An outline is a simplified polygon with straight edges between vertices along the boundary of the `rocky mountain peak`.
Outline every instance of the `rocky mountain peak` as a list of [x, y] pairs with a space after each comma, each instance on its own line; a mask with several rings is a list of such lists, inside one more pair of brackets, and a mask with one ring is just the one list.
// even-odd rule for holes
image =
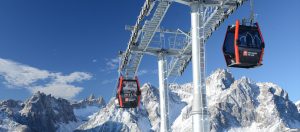
[[86, 99], [90, 100], [94, 100], [95, 99], [95, 95], [93, 94], [92, 94]]
[[[105, 131], [109, 132], [118, 131], [138, 131], [136, 132], [145, 131], [159, 131], [160, 116], [159, 107], [159, 90], [152, 85], [148, 83], [149, 84], [144, 84], [141, 88], [142, 94], [141, 105], [136, 109], [122, 109], [117, 107], [114, 101], [113, 97], [108, 104], [91, 118], [90, 120], [82, 125], [77, 129], [80, 131], [86, 131], [84, 130], [93, 131]], [[177, 93], [170, 91], [169, 93], [170, 117], [170, 122], [173, 122], [177, 118], [180, 113], [180, 109], [181, 109], [187, 104], [182, 101]]]
[[[237, 80], [233, 80], [233, 77], [224, 70], [218, 70], [211, 74], [207, 79], [207, 91], [210, 115], [211, 115], [211, 131], [243, 131], [247, 130], [276, 131], [290, 131], [300, 129], [300, 120], [298, 111], [294, 104], [289, 100], [287, 92], [278, 86], [272, 83], [256, 83], [248, 78], [247, 77], [243, 77]], [[190, 123], [191, 117], [189, 113], [191, 113], [191, 100], [186, 107], [182, 109], [181, 115], [177, 118], [172, 127], [174, 131], [192, 131]], [[227, 74], [227, 77], [223, 76]], [[230, 81], [223, 81], [228, 80]]]
[[210, 83], [212, 80], [215, 84], [216, 82], [216, 86], [222, 89], [224, 89], [229, 88], [229, 87], [234, 81], [235, 80], [233, 76], [229, 71], [230, 70], [224, 69], [218, 69], [212, 73], [207, 79], [208, 82], [206, 83]]
[[43, 93], [39, 92], [37, 92], [30, 98], [24, 103], [24, 107], [20, 112], [21, 119], [18, 121], [22, 124], [29, 126], [32, 130], [37, 131], [53, 131], [57, 130], [56, 123], [66, 123], [74, 121], [76, 121], [76, 118], [73, 112], [73, 109], [69, 102], [65, 99], [52, 97], [51, 95], [47, 95]]
[[[206, 85], [210, 116], [210, 127], [212, 132], [221, 131], [247, 131], [256, 130], [276, 132], [277, 131], [292, 131], [300, 129], [300, 115], [294, 103], [289, 100], [287, 92], [278, 86], [272, 83], [257, 83], [246, 77], [235, 80], [233, 76], [228, 70], [218, 69], [209, 76], [206, 80]], [[159, 131], [160, 118], [159, 105], [159, 90], [150, 84], [146, 84], [141, 88], [142, 92], [142, 98], [140, 108], [132, 110], [124, 109], [118, 109], [112, 100], [105, 108], [93, 116], [90, 120], [79, 127], [78, 130], [96, 131], [105, 129], [105, 131], [129, 131], [128, 128], [132, 128], [136, 131]], [[168, 98], [170, 110], [169, 115], [172, 131], [176, 132], [187, 131], [192, 131], [192, 116], [191, 118], [193, 87], [192, 83], [188, 83], [183, 85], [175, 84], [169, 84], [169, 94]]]
[[1, 101], [0, 104], [0, 111], [5, 113], [10, 117], [14, 117], [14, 115], [18, 113], [19, 110], [20, 112], [21, 108], [22, 110], [23, 104], [21, 101], [17, 101], [10, 99], [9, 100]]
[[91, 94], [90, 96], [82, 100], [76, 101], [72, 103], [72, 107], [76, 109], [85, 108], [89, 106], [95, 106], [101, 108], [105, 106], [106, 104], [104, 98], [100, 96], [101, 97], [96, 98], [94, 94]]
[[[141, 117], [146, 118], [143, 120], [146, 120], [147, 114], [145, 110], [129, 109], [122, 109], [117, 107], [115, 103], [115, 99], [113, 98], [112, 98], [105, 107], [95, 114], [91, 118], [88, 122], [81, 125], [76, 131], [104, 131], [108, 132], [119, 131], [140, 131], [140, 129], [138, 125], [141, 120], [138, 118]], [[150, 122], [145, 122], [147, 123], [142, 122], [141, 124], [144, 124], [149, 126]]]
[[281, 88], [277, 85], [273, 83], [268, 82], [266, 83], [257, 83], [258, 86], [268, 89], [268, 92], [276, 96], [279, 96], [285, 99], [286, 100], [288, 100], [289, 99], [288, 94], [285, 90]]
[[[57, 122], [65, 122], [63, 117], [58, 117], [57, 111], [69, 115], [64, 110], [69, 109], [73, 110], [79, 122], [60, 124], [60, 131], [105, 131], [109, 132], [120, 131], [136, 131], [138, 132], [159, 131], [160, 118], [159, 103], [159, 89], [148, 83], [141, 87], [142, 94], [141, 105], [136, 109], [122, 109], [117, 107], [114, 96], [106, 106], [102, 97], [98, 98], [92, 95], [82, 100], [72, 104], [72, 107], [66, 107], [64, 99], [56, 99], [49, 95], [38, 93], [33, 96], [24, 103], [19, 103], [12, 101], [0, 102], [0, 109], [4, 107], [16, 108], [15, 112], [20, 109], [20, 115], [13, 119], [8, 117], [6, 113], [0, 111], [0, 130], [24, 130], [41, 131], [43, 129], [51, 131], [55, 131]], [[218, 69], [209, 76], [206, 80], [206, 84], [208, 103], [208, 107], [210, 115], [210, 127], [212, 132], [225, 131], [233, 132], [238, 131], [252, 132], [253, 131], [266, 131], [270, 132], [285, 131], [300, 131], [300, 112], [298, 111], [300, 103], [294, 103], [289, 100], [288, 93], [276, 84], [266, 82], [264, 83], [257, 83], [246, 77], [235, 80], [233, 76], [228, 70]], [[169, 115], [170, 126], [172, 132], [192, 131], [192, 117], [193, 83], [181, 84], [170, 84], [168, 89]], [[6, 127], [5, 124], [14, 124], [10, 127]], [[17, 129], [13, 128], [18, 125]]]

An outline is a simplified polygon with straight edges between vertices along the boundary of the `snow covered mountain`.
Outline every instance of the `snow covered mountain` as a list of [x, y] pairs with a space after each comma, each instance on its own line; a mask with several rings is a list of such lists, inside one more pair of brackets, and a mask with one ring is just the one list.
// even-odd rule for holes
[[42, 93], [38, 92], [35, 94], [29, 99], [24, 103], [24, 105], [23, 109], [19, 111], [20, 117], [16, 120], [20, 123], [26, 125], [32, 129], [34, 131], [42, 131], [46, 132], [47, 131], [52, 132], [56, 130], [58, 126], [56, 125], [59, 123], [67, 123], [75, 121], [77, 121], [75, 116], [73, 112], [73, 109], [68, 101], [64, 99], [60, 98], [55, 98], [50, 95], [46, 95]]
[[105, 107], [106, 104], [103, 98], [103, 97], [96, 98], [93, 94], [88, 97], [88, 98], [78, 101], [76, 101], [71, 104], [74, 109], [74, 113], [78, 119], [82, 120], [83, 121], [87, 121], [90, 117], [93, 114], [97, 112], [102, 108]]
[[[51, 96], [40, 93], [35, 94], [25, 102], [10, 100], [0, 102], [0, 132], [5, 131], [50, 131], [69, 132], [74, 130], [79, 132], [84, 131], [108, 132], [123, 131], [138, 132], [159, 131], [160, 118], [159, 105], [159, 90], [149, 83], [142, 86], [142, 98], [140, 107], [137, 109], [121, 109], [116, 106], [113, 98], [106, 104], [102, 97], [96, 99], [93, 95], [80, 101], [69, 103], [69, 101], [62, 99], [57, 99]], [[299, 103], [295, 104], [289, 100], [288, 93], [278, 86], [272, 83], [256, 83], [245, 77], [236, 80], [228, 70], [218, 69], [209, 76], [206, 81], [208, 101], [210, 116], [210, 125], [211, 131], [216, 132], [226, 131], [235, 132], [246, 131], [244, 132], [263, 131], [273, 132], [282, 131], [300, 131], [300, 120]], [[176, 132], [185, 132], [192, 131], [192, 120], [191, 116], [192, 100], [192, 83], [182, 85], [174, 84], [170, 84], [169, 89], [169, 112], [171, 131]]]
[[47, 132], [47, 131], [51, 132], [56, 131], [63, 132], [67, 132], [75, 130], [79, 126], [89, 119], [88, 117], [94, 113], [98, 111], [105, 106], [105, 100], [101, 97], [97, 98], [93, 95], [83, 100], [72, 102], [72, 104], [67, 100], [60, 98], [56, 98], [50, 95], [47, 95], [43, 93], [38, 92], [24, 102], [12, 100], [0, 101], [0, 132], [12, 131], [23, 132], [40, 131]]
[[16, 114], [17, 116], [18, 111], [22, 109], [22, 105], [23, 105], [21, 101], [7, 100], [5, 101], [1, 101], [0, 104], [0, 132], [5, 131], [30, 131], [30, 128], [25, 125], [23, 125], [15, 121], [14, 120]]
[[51, 132], [56, 131], [61, 123], [65, 123], [67, 124], [71, 122], [77, 122], [76, 118], [73, 112], [73, 108], [67, 100], [61, 98], [57, 99], [50, 95], [46, 95], [42, 93], [38, 92], [33, 96], [23, 103], [19, 101], [8, 100], [0, 103], [0, 131], [36, 131]]
[[[139, 109], [123, 109], [117, 108], [115, 104], [114, 99], [111, 99], [107, 106], [100, 111], [96, 114], [87, 122], [79, 127], [77, 131], [103, 131], [107, 132], [120, 131], [144, 131], [159, 130], [160, 115], [159, 112], [159, 92], [157, 88], [155, 88], [149, 84], [146, 84], [141, 88], [143, 97], [141, 101], [141, 105]], [[171, 109], [170, 114], [170, 121], [173, 122], [180, 113], [180, 109], [181, 109], [187, 104], [182, 101], [178, 95], [174, 93], [170, 93], [169, 97], [170, 101], [169, 100], [170, 106], [176, 106]]]
[[[278, 86], [272, 83], [256, 83], [245, 77], [238, 80], [234, 80], [231, 74], [225, 70], [218, 70], [207, 78], [207, 92], [209, 103], [209, 109], [211, 120], [210, 124], [211, 126], [211, 131], [250, 131], [248, 132], [257, 131], [300, 131], [300, 115], [294, 103], [289, 100], [287, 92]], [[192, 120], [190, 115], [191, 109], [191, 99], [190, 99], [187, 106], [183, 109], [181, 114], [172, 125], [172, 131], [192, 131]], [[189, 90], [192, 87], [188, 87]]]
[[298, 101], [294, 104], [297, 106], [299, 114], [300, 112], [300, 101]]
[[[211, 119], [210, 125], [211, 131], [275, 131], [300, 131], [300, 115], [294, 103], [289, 100], [287, 92], [278, 86], [272, 83], [256, 83], [245, 77], [237, 80], [234, 79], [231, 73], [226, 70], [218, 69], [207, 78], [207, 92], [209, 104], [210, 117]], [[107, 106], [92, 116], [90, 120], [77, 128], [77, 131], [145, 131], [158, 131], [160, 119], [159, 116], [159, 97], [158, 90], [149, 84], [145, 84], [142, 88], [142, 102], [139, 109], [120, 109], [115, 106], [114, 99], [111, 99]], [[171, 84], [169, 90], [169, 103], [170, 111], [169, 113], [172, 132], [183, 132], [192, 131], [191, 105], [192, 103], [192, 83], [181, 85]]]
[[78, 109], [85, 108], [89, 106], [91, 106], [102, 107], [106, 105], [105, 101], [104, 101], [103, 97], [96, 98], [94, 94], [91, 94], [88, 98], [78, 101], [76, 101], [71, 104], [74, 109]]

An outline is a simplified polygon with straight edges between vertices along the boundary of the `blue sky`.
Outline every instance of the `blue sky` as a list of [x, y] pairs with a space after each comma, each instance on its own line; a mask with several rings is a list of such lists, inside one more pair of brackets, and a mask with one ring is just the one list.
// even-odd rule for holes
[[[119, 50], [125, 50], [131, 32], [124, 30], [125, 25], [133, 25], [139, 13], [144, 1], [143, 0], [127, 1], [123, 0], [119, 1], [79, 0], [51, 0], [46, 1], [30, 0], [23, 1], [19, 0], [0, 0], [0, 99], [24, 99], [30, 96], [33, 91], [40, 90], [68, 98], [75, 99], [80, 99], [85, 97], [92, 93], [98, 96], [104, 96], [106, 100], [114, 95], [117, 63], [116, 58]], [[249, 70], [241, 69], [230, 69], [237, 80], [242, 76], [247, 76], [257, 82], [273, 82], [288, 91], [291, 101], [300, 100], [300, 96], [299, 92], [300, 84], [299, 78], [300, 72], [300, 23], [299, 9], [300, 1], [296, 0], [291, 0], [287, 2], [260, 0], [256, 0], [255, 7], [258, 21], [260, 25], [266, 44], [266, 48], [263, 67]], [[237, 19], [249, 16], [249, 4], [247, 3], [227, 19], [224, 23], [212, 36], [207, 42], [207, 74], [218, 68], [226, 68], [224, 58], [222, 54], [221, 49], [227, 25], [233, 23]], [[190, 19], [189, 8], [185, 6], [173, 3], [161, 25], [166, 28], [173, 29], [180, 28], [187, 31], [190, 27]], [[157, 69], [157, 58], [150, 56], [145, 56], [140, 67], [140, 74], [139, 78], [142, 83], [150, 82], [156, 86], [158, 78], [154, 71]], [[176, 82], [181, 83], [192, 82], [192, 75], [191, 66], [190, 64], [182, 77], [177, 78]], [[175, 80], [170, 78], [169, 83]]]

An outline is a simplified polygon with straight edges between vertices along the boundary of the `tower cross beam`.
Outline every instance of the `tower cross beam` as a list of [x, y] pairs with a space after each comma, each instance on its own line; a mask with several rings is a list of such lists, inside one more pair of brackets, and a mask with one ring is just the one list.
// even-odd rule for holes
[[[167, 78], [170, 76], [180, 76], [184, 71], [191, 60], [192, 60], [193, 77], [193, 103], [192, 107], [193, 129], [194, 132], [208, 132], [210, 127], [208, 109], [206, 97], [205, 74], [206, 67], [205, 66], [205, 42], [212, 34], [224, 21], [230, 15], [246, 0], [146, 0], [138, 19], [134, 27], [126, 27], [127, 30], [131, 30], [132, 33], [130, 37], [126, 51], [122, 55], [119, 70], [121, 72], [125, 72], [126, 77], [134, 77], [137, 73], [139, 66], [144, 54], [154, 55], [158, 57], [158, 67], [160, 100], [160, 115], [161, 113], [160, 131], [165, 132], [170, 131], [168, 116], [168, 98]], [[172, 2], [175, 2], [189, 6], [191, 9], [191, 32], [184, 32], [180, 30], [175, 31], [163, 29], [159, 27], [169, 7]], [[156, 33], [164, 33], [175, 34], [176, 38], [178, 34], [185, 36], [186, 41], [183, 41], [184, 46], [176, 49], [170, 48], [161, 48], [149, 47], [150, 43], [153, 42], [153, 38]], [[169, 64], [167, 64], [167, 58], [168, 56], [172, 58]], [[146, 16], [150, 16], [150, 19], [145, 20]]]

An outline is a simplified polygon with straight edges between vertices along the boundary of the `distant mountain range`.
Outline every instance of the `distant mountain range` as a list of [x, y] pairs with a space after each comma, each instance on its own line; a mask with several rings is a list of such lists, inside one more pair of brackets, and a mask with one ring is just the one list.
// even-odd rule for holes
[[[35, 94], [25, 102], [10, 100], [0, 102], [0, 131], [41, 131], [45, 132], [50, 131], [59, 131], [63, 132], [74, 131], [108, 132], [123, 131], [140, 131], [144, 132], [153, 131], [159, 131], [160, 118], [159, 105], [159, 90], [150, 84], [144, 84], [141, 89], [142, 93], [141, 106], [137, 109], [121, 109], [116, 107], [114, 97], [106, 104], [102, 97], [96, 99], [93, 95], [83, 100], [75, 102], [70, 102], [64, 99], [58, 99], [51, 96], [40, 93]], [[261, 131], [271, 132], [284, 131], [300, 131], [300, 102], [295, 104], [289, 100], [288, 93], [278, 86], [272, 83], [256, 83], [245, 77], [235, 80], [230, 72], [219, 68], [206, 79], [210, 118], [210, 130], [215, 132], [228, 131], [237, 132], [242, 131], [246, 132]], [[192, 131], [192, 120], [191, 116], [192, 100], [192, 83], [182, 85], [174, 84], [170, 84], [169, 89], [169, 104], [170, 110], [169, 114], [171, 131], [176, 132], [185, 132]]]

